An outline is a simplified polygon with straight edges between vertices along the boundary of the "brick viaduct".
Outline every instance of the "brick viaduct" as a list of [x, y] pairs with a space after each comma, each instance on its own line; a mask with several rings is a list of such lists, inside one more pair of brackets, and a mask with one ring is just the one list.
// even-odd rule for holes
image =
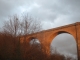
[[[43, 43], [43, 47], [44, 45], [47, 51], [47, 53], [50, 53], [50, 45], [52, 41], [58, 34], [65, 33], [71, 34], [75, 39], [77, 44], [77, 47], [78, 57], [80, 57], [80, 22], [76, 22], [76, 23], [71, 24], [59, 27], [47, 30], [43, 30], [43, 31], [31, 34], [30, 34], [26, 36], [21, 37], [20, 40], [21, 44], [23, 42], [24, 38], [26, 38], [26, 42], [30, 42], [31, 39], [34, 38], [39, 40], [42, 45]], [[79, 60], [80, 60], [80, 58], [78, 59]]]

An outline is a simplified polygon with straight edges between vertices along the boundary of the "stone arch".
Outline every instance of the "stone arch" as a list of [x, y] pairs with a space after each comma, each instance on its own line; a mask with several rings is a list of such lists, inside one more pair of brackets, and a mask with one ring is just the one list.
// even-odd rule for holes
[[[74, 34], [74, 32], [62, 31], [58, 31], [54, 33], [52, 33], [49, 37], [50, 43], [48, 42], [50, 45], [52, 41], [57, 35], [64, 33], [67, 33], [73, 36], [75, 39], [76, 41], [76, 38]], [[77, 44], [77, 41], [76, 42]]]
[[41, 41], [36, 37], [30, 37], [26, 39], [26, 41], [27, 39], [29, 43], [32, 39], [36, 39], [40, 41], [39, 42]]
[[31, 42], [34, 43], [32, 42], [36, 43], [40, 43], [40, 40], [34, 37], [31, 37], [29, 40], [29, 42]]
[[41, 48], [41, 43], [39, 39], [35, 37], [30, 37], [28, 42], [29, 44], [32, 48], [36, 48], [40, 50]]
[[26, 37], [25, 36], [20, 38], [20, 42], [23, 43], [24, 41], [28, 43], [33, 39], [38, 39], [40, 41], [37, 37], [30, 36]]
[[[67, 48], [70, 47], [71, 44], [70, 43], [72, 43], [73, 44], [74, 43], [75, 46], [74, 47], [75, 47], [75, 50], [77, 50], [77, 43], [74, 37], [73, 37], [73, 35], [70, 34], [71, 33], [63, 32], [57, 35], [54, 39], [51, 40], [54, 41], [54, 45], [52, 41], [50, 45], [50, 53], [52, 53], [52, 51], [51, 51], [51, 45], [53, 50], [55, 49], [56, 51], [58, 50], [58, 52], [60, 52], [58, 48], [60, 48], [66, 46]], [[65, 39], [65, 38], [71, 38], [71, 40], [70, 39]], [[63, 51], [62, 51], [63, 52], [63, 51], [67, 51], [67, 50], [63, 49]], [[68, 41], [71, 41], [69, 44]], [[67, 43], [68, 43], [68, 46], [67, 46]], [[54, 46], [54, 49], [53, 49], [53, 46]], [[57, 50], [55, 49], [57, 47]], [[58, 45], [57, 43], [59, 43]], [[77, 51], [75, 51], [77, 53]], [[66, 37], [64, 38], [64, 37]], [[55, 41], [57, 41], [55, 42]], [[63, 41], [65, 41], [63, 42]], [[61, 44], [63, 44], [61, 45]], [[62, 45], [64, 45], [62, 46]], [[60, 46], [58, 47], [58, 46]], [[68, 50], [70, 50], [68, 49]], [[64, 36], [65, 35], [65, 36]], [[63, 36], [64, 36], [64, 37]], [[66, 42], [65, 42], [66, 41]], [[56, 43], [56, 44], [55, 43]], [[52, 45], [51, 44], [52, 44]], [[70, 49], [71, 49], [71, 48]], [[61, 49], [60, 49], [61, 50]], [[72, 50], [71, 50], [72, 51]], [[67, 53], [68, 53], [68, 52]]]
[[77, 44], [76, 35], [75, 36], [74, 32], [69, 32], [66, 30], [67, 31], [63, 30], [59, 30], [50, 34], [46, 41], [47, 43], [46, 44], [47, 54], [50, 55], [50, 45], [53, 39], [58, 35], [63, 33], [67, 33], [73, 36], [76, 41], [76, 45]]

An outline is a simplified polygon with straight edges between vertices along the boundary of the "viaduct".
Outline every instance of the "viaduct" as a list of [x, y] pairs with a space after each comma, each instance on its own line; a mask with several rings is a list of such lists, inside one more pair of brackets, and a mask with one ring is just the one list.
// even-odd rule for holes
[[[25, 37], [26, 41], [26, 42], [30, 42], [30, 40], [34, 38], [34, 39], [38, 39], [40, 42], [45, 48], [47, 53], [50, 54], [50, 45], [53, 39], [58, 35], [62, 33], [67, 33], [72, 35], [75, 39], [77, 46], [77, 48], [78, 60], [80, 60], [79, 56], [80, 58], [80, 22], [76, 22], [76, 23], [71, 24], [59, 27], [47, 30], [43, 30], [43, 31], [31, 34], [30, 34], [26, 36], [22, 36], [20, 39], [21, 44], [22, 43]], [[64, 37], [63, 36], [63, 38], [64, 38]]]

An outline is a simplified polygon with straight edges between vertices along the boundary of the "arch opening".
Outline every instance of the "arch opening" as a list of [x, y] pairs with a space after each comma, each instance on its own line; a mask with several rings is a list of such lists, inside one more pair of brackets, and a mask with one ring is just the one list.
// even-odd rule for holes
[[51, 54], [55, 54], [53, 53], [58, 52], [60, 54], [64, 55], [65, 56], [69, 56], [73, 58], [73, 59], [76, 58], [77, 60], [77, 44], [75, 38], [69, 33], [62, 31], [57, 33], [59, 34], [53, 39], [52, 40], [50, 47]]
[[40, 44], [39, 40], [35, 38], [32, 38], [30, 41], [31, 46], [33, 44]]
[[32, 37], [31, 39], [30, 37], [30, 42], [29, 43], [33, 48], [33, 46], [36, 47], [40, 48], [41, 46], [40, 45], [40, 41], [36, 38]]

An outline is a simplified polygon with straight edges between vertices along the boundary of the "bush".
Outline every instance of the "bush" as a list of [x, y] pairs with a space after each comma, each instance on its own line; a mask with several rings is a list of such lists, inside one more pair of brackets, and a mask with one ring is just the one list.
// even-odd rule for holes
[[[64, 55], [60, 55], [59, 53], [55, 53], [50, 55], [46, 55], [46, 53], [42, 51], [42, 47], [40, 45], [36, 44], [30, 45], [30, 44], [25, 42], [21, 44], [19, 38], [20, 37], [14, 37], [8, 34], [2, 33], [4, 34], [0, 34], [0, 60], [65, 60], [66, 58], [65, 59]], [[67, 56], [67, 60], [72, 60], [70, 59], [72, 58], [68, 57]]]

